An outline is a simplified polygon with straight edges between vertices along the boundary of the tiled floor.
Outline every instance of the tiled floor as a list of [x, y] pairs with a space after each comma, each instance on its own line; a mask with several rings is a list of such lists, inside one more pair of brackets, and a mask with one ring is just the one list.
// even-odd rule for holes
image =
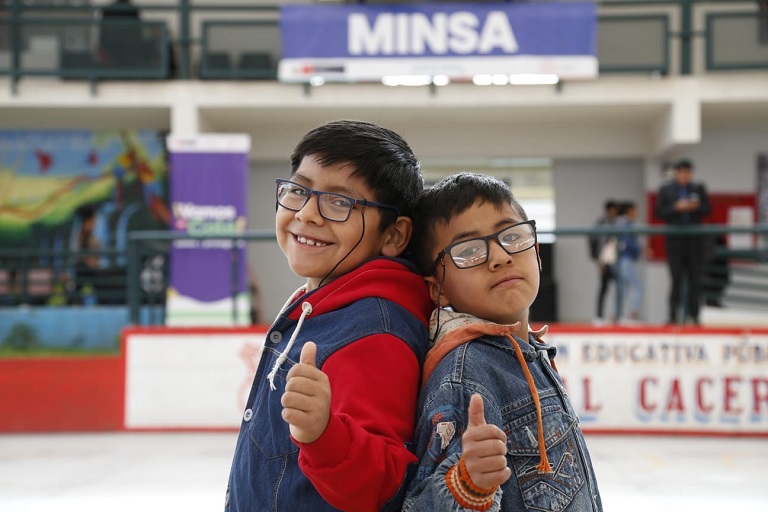
[[[222, 510], [224, 492], [236, 435], [229, 433], [106, 433], [102, 434], [34, 435], [0, 435], [0, 511], [5, 512], [145, 512], [164, 511], [206, 512]], [[595, 466], [606, 512], [723, 511], [768, 512], [768, 439], [611, 436], [593, 436], [587, 438]]]

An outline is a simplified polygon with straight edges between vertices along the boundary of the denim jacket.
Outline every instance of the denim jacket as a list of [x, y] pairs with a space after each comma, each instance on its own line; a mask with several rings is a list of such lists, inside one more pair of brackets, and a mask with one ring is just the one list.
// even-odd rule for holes
[[[226, 512], [243, 511], [287, 511], [310, 510], [314, 512], [337, 510], [326, 501], [300, 467], [299, 458], [302, 449], [291, 438], [288, 425], [282, 418], [281, 397], [285, 389], [287, 372], [300, 358], [301, 347], [308, 340], [317, 344], [316, 363], [321, 370], [330, 357], [341, 357], [344, 349], [362, 338], [376, 336], [379, 344], [370, 357], [379, 358], [395, 344], [405, 343], [420, 364], [427, 349], [427, 331], [426, 324], [430, 303], [426, 289], [415, 288], [415, 284], [423, 285], [422, 278], [390, 262], [379, 260], [299, 298], [285, 307], [269, 330], [246, 406], [236, 447], [228, 485], [225, 508]], [[382, 290], [392, 282], [392, 294], [402, 295], [402, 286], [412, 280], [410, 297], [393, 303]], [[326, 471], [326, 485], [354, 494], [344, 482], [336, 482], [332, 467]], [[402, 489], [389, 500], [399, 509], [405, 489], [405, 463], [403, 473], [395, 476]], [[362, 381], [357, 394], [375, 401], [375, 390], [369, 390]], [[394, 439], [412, 462], [409, 439], [403, 440]], [[416, 309], [420, 301], [426, 304], [420, 317], [404, 306], [408, 301]], [[413, 398], [415, 406], [418, 374], [413, 379]], [[351, 442], [371, 444], [356, 430], [360, 437]], [[371, 466], [370, 460], [363, 460], [355, 463]]]
[[[415, 439], [419, 468], [407, 492], [403, 512], [464, 510], [454, 498], [446, 483], [445, 473], [460, 460], [461, 440], [468, 421], [467, 410], [472, 393], [483, 396], [486, 421], [500, 427], [507, 435], [507, 459], [513, 475], [496, 492], [491, 510], [572, 512], [601, 511], [602, 506], [589, 454], [575, 413], [558, 374], [550, 361], [555, 356], [555, 348], [545, 344], [537, 338], [547, 330], [529, 334], [528, 342], [513, 337], [521, 352], [518, 356], [510, 338], [498, 333], [513, 332], [520, 326], [501, 326], [458, 313], [442, 310], [441, 317], [448, 324], [459, 322], [458, 335], [454, 326], [454, 344], [440, 347], [447, 333], [442, 327], [438, 342], [427, 357], [425, 372], [432, 371], [422, 389], [419, 404], [419, 417]], [[542, 460], [538, 439], [538, 429], [542, 429], [550, 473], [541, 472], [536, 468]], [[535, 385], [532, 389], [526, 379], [519, 357], [524, 358]], [[537, 422], [537, 410], [532, 393], [534, 388], [538, 395], [543, 422]], [[442, 353], [432, 359], [429, 371], [430, 357], [442, 349]]]

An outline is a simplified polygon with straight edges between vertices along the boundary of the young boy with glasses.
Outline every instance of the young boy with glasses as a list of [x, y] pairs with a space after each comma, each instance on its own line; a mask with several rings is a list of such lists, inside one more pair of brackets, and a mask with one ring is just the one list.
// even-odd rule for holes
[[396, 133], [376, 125], [355, 121], [334, 121], [307, 132], [292, 154], [290, 179], [276, 181], [276, 230], [278, 243], [291, 269], [307, 283], [290, 297], [269, 330], [245, 410], [230, 475], [225, 510], [230, 511], [279, 510], [399, 510], [407, 483], [406, 474], [417, 460], [409, 448], [413, 436], [421, 363], [428, 347], [427, 320], [433, 307], [423, 278], [400, 257], [411, 239], [413, 209], [423, 185], [419, 164], [407, 143]]
[[528, 311], [538, 292], [540, 265], [535, 225], [501, 180], [473, 173], [461, 173], [444, 179], [422, 193], [415, 218], [413, 246], [417, 263], [425, 273], [432, 299], [439, 306], [433, 313], [429, 331], [433, 346], [426, 357], [415, 441], [419, 467], [407, 493], [403, 511], [479, 510], [583, 512], [603, 510], [594, 473], [578, 420], [552, 360], [556, 350], [540, 340], [547, 330], [528, 332]]

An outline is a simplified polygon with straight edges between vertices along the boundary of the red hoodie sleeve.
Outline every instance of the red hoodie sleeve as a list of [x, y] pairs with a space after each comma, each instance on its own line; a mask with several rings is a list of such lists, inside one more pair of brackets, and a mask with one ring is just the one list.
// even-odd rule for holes
[[321, 367], [330, 380], [332, 397], [330, 420], [326, 429], [319, 439], [309, 444], [297, 443], [300, 449], [299, 466], [325, 500], [334, 507], [344, 510], [363, 511], [377, 511], [394, 495], [402, 484], [408, 465], [416, 461], [416, 457], [407, 449], [404, 443], [412, 440], [415, 424], [415, 415], [420, 371], [417, 358], [405, 342], [391, 335], [379, 334], [361, 339], [331, 355]]

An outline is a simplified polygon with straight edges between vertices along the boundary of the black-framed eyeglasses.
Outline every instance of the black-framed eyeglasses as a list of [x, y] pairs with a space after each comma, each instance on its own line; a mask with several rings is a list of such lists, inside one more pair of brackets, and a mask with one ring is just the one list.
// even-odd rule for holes
[[440, 262], [447, 254], [458, 269], [466, 269], [478, 266], [486, 262], [490, 251], [489, 240], [496, 240], [505, 252], [510, 255], [525, 251], [535, 246], [537, 241], [535, 220], [528, 220], [505, 228], [495, 233], [486, 236], [474, 238], [457, 242], [446, 247], [439, 253], [426, 274], [432, 275]]
[[399, 216], [400, 212], [395, 206], [361, 199], [357, 199], [336, 193], [317, 191], [291, 181], [277, 178], [276, 198], [278, 205], [292, 211], [300, 211], [307, 203], [313, 194], [319, 198], [317, 202], [320, 215], [327, 220], [337, 222], [343, 222], [348, 220], [352, 210], [356, 204], [393, 210]]

